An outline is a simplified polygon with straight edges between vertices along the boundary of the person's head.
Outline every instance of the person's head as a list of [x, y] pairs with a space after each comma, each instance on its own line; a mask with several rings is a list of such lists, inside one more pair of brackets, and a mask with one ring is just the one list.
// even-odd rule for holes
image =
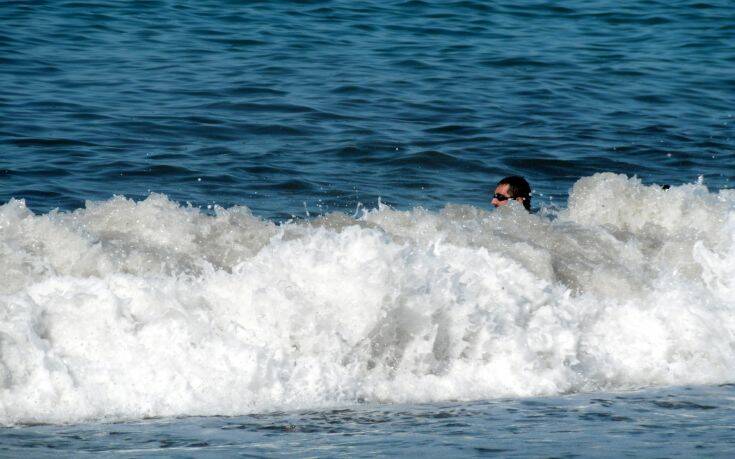
[[497, 185], [491, 202], [493, 206], [497, 207], [508, 204], [512, 198], [522, 204], [526, 210], [530, 211], [531, 205], [531, 191], [530, 186], [526, 180], [520, 176], [509, 176], [499, 181]]

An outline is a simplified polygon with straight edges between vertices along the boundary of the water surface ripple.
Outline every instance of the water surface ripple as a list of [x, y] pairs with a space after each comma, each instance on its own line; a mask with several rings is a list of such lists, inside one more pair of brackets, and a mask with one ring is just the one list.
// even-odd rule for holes
[[140, 199], [152, 191], [197, 204], [248, 205], [259, 215], [280, 218], [310, 210], [354, 209], [358, 201], [373, 206], [379, 199], [400, 207], [442, 207], [447, 201], [485, 205], [489, 187], [498, 177], [515, 172], [528, 176], [538, 194], [564, 200], [568, 187], [581, 176], [604, 170], [641, 176], [647, 182], [678, 184], [703, 175], [709, 187], [729, 187], [735, 174], [732, 119], [735, 90], [735, 9], [729, 0], [685, 0], [674, 2], [512, 2], [392, 0], [388, 1], [226, 2], [207, 0], [194, 3], [168, 2], [56, 1], [3, 3], [0, 7], [0, 201], [24, 197], [33, 210], [73, 209], [118, 193]]

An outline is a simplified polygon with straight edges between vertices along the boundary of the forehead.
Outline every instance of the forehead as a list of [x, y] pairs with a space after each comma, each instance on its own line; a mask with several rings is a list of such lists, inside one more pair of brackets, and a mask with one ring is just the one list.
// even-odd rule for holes
[[501, 184], [497, 186], [495, 190], [495, 193], [503, 194], [504, 195], [508, 195], [509, 185], [507, 184]]

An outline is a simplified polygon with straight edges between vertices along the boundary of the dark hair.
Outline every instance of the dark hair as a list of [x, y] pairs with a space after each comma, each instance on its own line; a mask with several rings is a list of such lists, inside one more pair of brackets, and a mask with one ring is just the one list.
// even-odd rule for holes
[[531, 205], [531, 189], [529, 184], [522, 176], [509, 176], [499, 181], [498, 185], [509, 185], [508, 192], [512, 198], [516, 198], [520, 197], [524, 198], [522, 202], [526, 210], [530, 211]]

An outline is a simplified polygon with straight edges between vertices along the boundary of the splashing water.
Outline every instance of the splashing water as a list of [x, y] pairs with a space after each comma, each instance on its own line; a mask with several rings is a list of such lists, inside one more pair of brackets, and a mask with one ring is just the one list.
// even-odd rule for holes
[[664, 385], [723, 383], [735, 379], [735, 191], [709, 192], [701, 182], [664, 189], [609, 172], [582, 179], [572, 188], [567, 209], [532, 215], [514, 204], [490, 212], [470, 206], [448, 206], [438, 213], [417, 208], [403, 212], [382, 206], [354, 218], [337, 212], [311, 221], [294, 221], [278, 225], [255, 217], [246, 207], [217, 208], [212, 216], [154, 194], [140, 203], [118, 197], [69, 213], [32, 214], [18, 199], [0, 207], [0, 423], [69, 422], [92, 419], [130, 419], [154, 416], [233, 414], [270, 410], [354, 404], [360, 401], [419, 402], [528, 396]]

